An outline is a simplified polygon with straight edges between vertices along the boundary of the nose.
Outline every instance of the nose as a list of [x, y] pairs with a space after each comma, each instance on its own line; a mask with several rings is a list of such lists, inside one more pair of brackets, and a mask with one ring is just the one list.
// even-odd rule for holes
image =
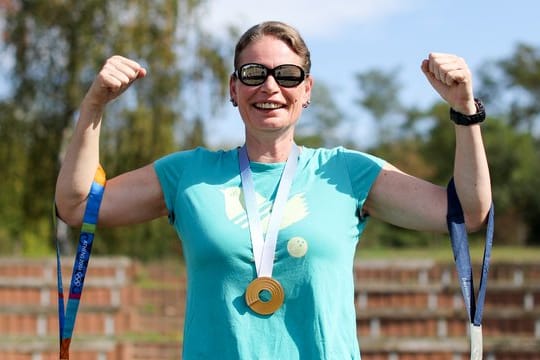
[[279, 91], [279, 85], [275, 79], [273, 75], [274, 74], [269, 74], [266, 78], [263, 84], [261, 84], [261, 89], [264, 91], [271, 92], [275, 92]]

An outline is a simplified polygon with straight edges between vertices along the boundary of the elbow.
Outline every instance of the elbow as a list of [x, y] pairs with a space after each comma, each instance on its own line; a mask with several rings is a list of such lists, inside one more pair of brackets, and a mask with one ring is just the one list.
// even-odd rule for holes
[[484, 221], [476, 221], [466, 220], [466, 225], [468, 234], [469, 233], [474, 233], [479, 231], [484, 227], [486, 222]]
[[475, 196], [460, 196], [466, 227], [468, 232], [473, 233], [482, 230], [488, 222], [488, 218], [492, 204], [492, 197], [491, 192], [488, 187], [487, 189], [480, 192]]
[[477, 232], [483, 229], [487, 223], [490, 209], [490, 205], [474, 213], [465, 214], [465, 221], [468, 232], [472, 233]]
[[82, 224], [82, 217], [78, 215], [76, 211], [72, 210], [68, 210], [57, 202], [55, 202], [55, 204], [56, 216], [70, 227], [80, 227]]
[[55, 194], [55, 201], [54, 205], [56, 214], [56, 216], [69, 226], [74, 227], [81, 227], [83, 220], [83, 213], [80, 209], [84, 208], [85, 200], [70, 201], [62, 196]]

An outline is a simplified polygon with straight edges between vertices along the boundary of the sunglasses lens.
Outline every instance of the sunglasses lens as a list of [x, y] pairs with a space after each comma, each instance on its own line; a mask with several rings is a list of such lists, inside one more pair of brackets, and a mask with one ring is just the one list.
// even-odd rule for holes
[[236, 73], [239, 79], [244, 84], [250, 86], [257, 86], [263, 84], [271, 73], [279, 85], [285, 87], [297, 87], [305, 78], [305, 74], [303, 69], [296, 65], [290, 64], [280, 65], [273, 69], [269, 69], [260, 64], [244, 64]]
[[279, 66], [274, 69], [274, 76], [279, 85], [285, 87], [293, 87], [297, 86], [304, 80], [305, 76], [303, 69], [298, 66], [289, 64], [287, 65], [283, 65]]
[[241, 67], [238, 73], [238, 77], [244, 84], [252, 86], [261, 85], [266, 80], [267, 76], [267, 70], [264, 66], [256, 64], [248, 64]]

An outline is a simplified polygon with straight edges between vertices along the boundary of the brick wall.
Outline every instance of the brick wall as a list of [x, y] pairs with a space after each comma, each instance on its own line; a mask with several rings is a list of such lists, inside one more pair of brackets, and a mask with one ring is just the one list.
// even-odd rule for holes
[[[357, 264], [355, 269], [356, 281], [356, 298], [358, 331], [364, 360], [381, 359], [446, 359], [450, 360], [469, 359], [468, 321], [454, 265], [426, 261], [372, 261]], [[484, 358], [490, 360], [513, 359], [540, 359], [540, 261], [536, 263], [492, 263], [483, 320], [484, 346]], [[479, 266], [475, 267], [475, 275], [479, 274]]]
[[[442, 264], [431, 261], [365, 261], [355, 266], [356, 288], [357, 327], [363, 360], [461, 360], [468, 359], [467, 318], [453, 264]], [[180, 358], [184, 310], [185, 284], [184, 271], [180, 262], [143, 265], [125, 258], [105, 258], [93, 257], [90, 264], [72, 345], [71, 358], [79, 360], [159, 360]], [[40, 360], [57, 359], [58, 325], [57, 320], [56, 259], [37, 260], [0, 258], [0, 360]], [[491, 360], [522, 359], [540, 359], [540, 261], [536, 263], [492, 263], [484, 317], [484, 359]], [[72, 259], [64, 259], [64, 287], [68, 287]]]

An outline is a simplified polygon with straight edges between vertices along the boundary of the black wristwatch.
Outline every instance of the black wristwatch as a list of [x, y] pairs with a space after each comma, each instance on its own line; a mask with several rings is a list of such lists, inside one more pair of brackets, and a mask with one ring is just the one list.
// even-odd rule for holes
[[463, 125], [467, 126], [479, 123], [485, 120], [486, 115], [484, 106], [481, 100], [475, 98], [474, 101], [476, 106], [477, 112], [472, 115], [465, 115], [456, 111], [452, 108], [450, 108], [450, 119], [458, 125]]

